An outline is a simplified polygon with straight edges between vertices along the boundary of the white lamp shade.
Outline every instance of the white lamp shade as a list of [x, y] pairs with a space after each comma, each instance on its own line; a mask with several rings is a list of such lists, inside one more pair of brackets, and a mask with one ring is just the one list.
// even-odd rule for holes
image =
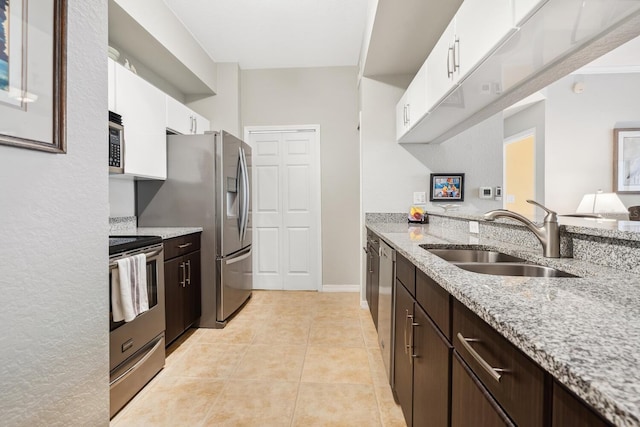
[[627, 209], [619, 198], [616, 193], [604, 193], [600, 191], [597, 193], [584, 195], [575, 213], [588, 214], [619, 214], [628, 213]]

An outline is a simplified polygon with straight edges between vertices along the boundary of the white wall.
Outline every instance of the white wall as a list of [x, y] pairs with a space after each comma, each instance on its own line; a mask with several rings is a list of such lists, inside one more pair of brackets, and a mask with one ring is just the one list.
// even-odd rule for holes
[[503, 123], [502, 112], [493, 116], [440, 144], [406, 144], [406, 149], [418, 158], [428, 169], [425, 186], [428, 192], [429, 182], [429, 173], [465, 173], [465, 190], [464, 201], [460, 205], [460, 211], [483, 212], [502, 207], [502, 202], [491, 199], [479, 199], [479, 186], [495, 187], [502, 184], [503, 176], [503, 156], [502, 152], [503, 136]]
[[52, 154], [0, 145], [0, 242], [0, 287], [2, 291], [2, 308], [0, 312], [0, 411], [3, 426], [107, 426], [109, 417], [108, 314], [107, 238], [108, 234], [107, 109], [107, 0], [72, 1], [68, 2], [67, 135], [68, 154]]
[[133, 177], [121, 175], [111, 175], [109, 178], [109, 218], [120, 217], [135, 216], [135, 182]]
[[[546, 116], [546, 136], [545, 151], [546, 163], [545, 192], [547, 205], [562, 213], [574, 212], [584, 194], [601, 189], [606, 192], [612, 191], [613, 173], [613, 129], [617, 127], [640, 127], [640, 74], [603, 74], [595, 75], [568, 76], [547, 87]], [[623, 195], [619, 195], [627, 207], [640, 204], [640, 195]], [[579, 94], [573, 92], [572, 87], [576, 78], [582, 80], [586, 86], [584, 92]]]
[[319, 124], [321, 137], [321, 180], [323, 285], [355, 285], [359, 283], [359, 165], [357, 93], [357, 67], [332, 67], [320, 68], [245, 70], [241, 71], [241, 110], [243, 126]]
[[216, 73], [211, 71], [216, 65], [206, 52], [198, 43], [194, 42], [194, 37], [184, 25], [173, 13], [164, 1], [150, 0], [116, 0], [114, 1], [170, 52], [184, 64], [201, 80], [212, 90], [216, 91]]
[[403, 75], [376, 80], [372, 78], [362, 78], [360, 84], [362, 165], [362, 212], [406, 212], [412, 203], [414, 191], [428, 191], [429, 170], [401, 145], [396, 143], [395, 114], [395, 107], [412, 77]]
[[241, 126], [240, 105], [240, 71], [238, 63], [217, 63], [217, 92], [215, 96], [189, 103], [188, 106], [211, 121], [211, 129], [216, 131], [225, 130], [241, 138], [243, 137], [243, 131]]

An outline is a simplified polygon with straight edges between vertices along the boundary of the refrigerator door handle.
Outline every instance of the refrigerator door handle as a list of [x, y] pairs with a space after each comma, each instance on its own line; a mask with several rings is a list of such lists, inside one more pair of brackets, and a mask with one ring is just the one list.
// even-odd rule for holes
[[243, 228], [242, 239], [244, 242], [248, 225], [249, 217], [250, 192], [249, 179], [248, 168], [244, 149], [241, 148], [241, 153], [243, 172], [243, 199], [244, 197], [243, 206]]
[[241, 261], [251, 256], [252, 252], [252, 248], [250, 247], [247, 252], [244, 253], [240, 255], [236, 256], [232, 258], [223, 258], [222, 261], [225, 265], [230, 265]]
[[243, 216], [244, 212], [244, 182], [243, 171], [242, 148], [238, 146], [238, 159], [236, 180], [237, 184], [235, 185], [240, 185], [240, 192], [241, 192], [238, 209], [238, 224], [239, 236], [240, 242], [242, 242], [244, 233], [244, 220]]

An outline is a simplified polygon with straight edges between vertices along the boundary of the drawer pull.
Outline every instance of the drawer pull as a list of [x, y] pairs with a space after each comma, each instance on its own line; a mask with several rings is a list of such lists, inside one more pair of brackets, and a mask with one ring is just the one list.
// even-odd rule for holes
[[501, 373], [507, 372], [507, 370], [493, 367], [486, 362], [473, 348], [469, 343], [472, 342], [476, 342], [479, 340], [472, 338], [465, 338], [462, 334], [458, 332], [457, 334], [457, 338], [471, 355], [480, 365], [492, 378], [498, 382], [500, 382], [501, 377]]
[[189, 242], [184, 244], [178, 245], [179, 250], [180, 249], [183, 249], [188, 247], [192, 245], [193, 243], [191, 242]]
[[413, 359], [417, 357], [419, 357], [414, 353], [413, 349], [414, 345], [414, 329], [416, 326], [420, 326], [419, 323], [414, 322], [415, 319], [412, 318], [411, 328], [411, 332], [409, 348], [409, 362], [411, 366], [413, 363]]
[[407, 337], [408, 327], [408, 320], [411, 319], [412, 324], [413, 322], [413, 315], [408, 313], [408, 309], [404, 309], [406, 310], [406, 315], [404, 329], [404, 348], [405, 354], [409, 354], [407, 350], [411, 347], [408, 343]]

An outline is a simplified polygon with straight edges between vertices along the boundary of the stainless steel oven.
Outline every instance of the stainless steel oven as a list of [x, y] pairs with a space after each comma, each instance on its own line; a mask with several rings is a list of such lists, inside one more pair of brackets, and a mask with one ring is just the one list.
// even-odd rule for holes
[[114, 322], [110, 302], [110, 412], [111, 418], [150, 380], [163, 368], [165, 361], [165, 341], [164, 336], [165, 324], [164, 279], [164, 256], [162, 238], [153, 236], [112, 236], [110, 240], [109, 275], [109, 285], [111, 289], [111, 276], [118, 273], [117, 260], [142, 253], [146, 255], [146, 270], [149, 310], [142, 313], [130, 322]]

